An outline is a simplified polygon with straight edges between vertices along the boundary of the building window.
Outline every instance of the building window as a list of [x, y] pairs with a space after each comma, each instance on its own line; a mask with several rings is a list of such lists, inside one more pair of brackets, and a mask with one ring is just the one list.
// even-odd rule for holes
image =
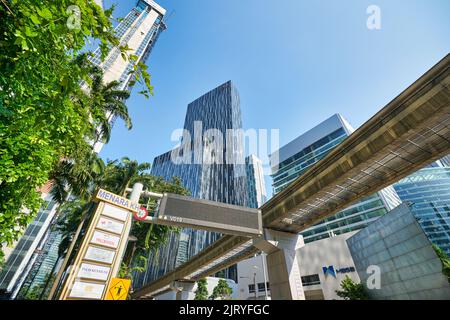
[[249, 287], [249, 293], [255, 293], [255, 285], [253, 284], [251, 284], [247, 287]]
[[321, 283], [318, 274], [313, 274], [315, 275], [302, 276], [301, 278], [303, 286], [309, 286], [316, 285]]
[[[258, 283], [258, 291], [261, 292], [265, 292], [266, 288], [265, 290], [265, 286], [264, 283]], [[267, 290], [270, 290], [268, 281], [266, 284], [267, 288]]]

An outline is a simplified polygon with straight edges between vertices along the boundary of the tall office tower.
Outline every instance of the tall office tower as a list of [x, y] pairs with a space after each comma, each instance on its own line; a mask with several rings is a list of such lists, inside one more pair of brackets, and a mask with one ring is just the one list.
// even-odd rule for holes
[[[278, 193], [317, 162], [323, 158], [334, 148], [351, 134], [354, 130], [346, 120], [340, 114], [336, 114], [295, 139], [270, 156], [273, 182], [274, 193]], [[306, 243], [363, 228], [376, 219], [401, 203], [399, 198], [392, 186], [365, 198], [345, 209], [305, 230], [302, 234]], [[274, 159], [280, 159], [276, 162]]]
[[429, 166], [416, 172], [393, 185], [403, 203], [408, 201], [411, 205], [411, 210], [431, 242], [443, 249], [450, 256], [450, 168], [441, 165], [437, 162], [438, 165]]
[[247, 182], [248, 196], [248, 206], [252, 208], [258, 208], [264, 204], [267, 200], [267, 196], [263, 171], [262, 162], [259, 158], [254, 155], [250, 155], [245, 159], [246, 165]]
[[[103, 70], [104, 74], [103, 78], [106, 83], [113, 81], [119, 81], [121, 84], [120, 89], [126, 89], [134, 76], [129, 72], [133, 70], [134, 63], [141, 61], [145, 62], [149, 56], [161, 32], [165, 30], [166, 26], [163, 20], [166, 10], [155, 2], [150, 0], [139, 0], [136, 5], [118, 25], [115, 29], [116, 36], [120, 39], [120, 46], [128, 45], [130, 49], [128, 53], [138, 57], [136, 62], [123, 59], [118, 48], [112, 48], [104, 60], [101, 62], [101, 52], [99, 48], [94, 51], [93, 57], [90, 58], [91, 62], [97, 65]], [[97, 142], [94, 146], [94, 152], [100, 152], [103, 146], [103, 142]]]
[[[243, 140], [238, 136], [234, 139], [226, 139], [227, 133], [235, 132], [230, 130], [242, 128], [239, 94], [232, 83], [228, 81], [197, 99], [188, 105], [184, 126], [186, 135], [182, 138], [180, 147], [159, 156], [154, 159], [151, 173], [168, 181], [175, 177], [179, 177], [184, 185], [190, 192], [193, 197], [243, 206], [247, 206], [247, 186], [245, 164], [245, 160], [243, 156]], [[158, 278], [183, 263], [219, 238], [221, 234], [184, 228], [181, 234], [172, 233], [166, 245], [151, 253], [149, 257], [149, 267], [146, 272], [135, 274], [134, 287], [139, 287]], [[236, 267], [226, 270], [224, 277], [236, 279]], [[184, 162], [176, 160], [178, 156], [183, 156]]]
[[14, 298], [18, 291], [25, 276], [30, 270], [38, 255], [37, 251], [42, 246], [46, 239], [45, 236], [49, 226], [55, 215], [57, 207], [49, 194], [46, 194], [45, 200], [36, 217], [28, 226], [8, 257], [5, 264], [0, 273], [0, 295]]
[[45, 299], [51, 288], [52, 282], [51, 278], [55, 276], [55, 271], [57, 267], [59, 259], [58, 249], [62, 239], [62, 232], [54, 231], [49, 230], [47, 238], [42, 248], [39, 250], [37, 258], [30, 271], [26, 276], [20, 289], [17, 295], [17, 299], [29, 299], [31, 295], [36, 295], [39, 294], [40, 299]]

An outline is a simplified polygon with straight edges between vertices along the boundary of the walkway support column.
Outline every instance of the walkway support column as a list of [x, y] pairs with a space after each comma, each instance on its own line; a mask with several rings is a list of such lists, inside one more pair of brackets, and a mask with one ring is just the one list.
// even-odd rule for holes
[[187, 297], [183, 297], [183, 292], [189, 293], [194, 291], [195, 282], [177, 281], [173, 281], [170, 286], [170, 289], [176, 292], [176, 300], [188, 300]]
[[267, 254], [267, 266], [269, 278], [271, 297], [274, 300], [305, 300], [305, 298], [298, 261], [295, 251], [305, 245], [301, 235], [277, 231], [270, 229], [264, 229], [264, 236], [260, 238], [254, 238], [253, 245]]

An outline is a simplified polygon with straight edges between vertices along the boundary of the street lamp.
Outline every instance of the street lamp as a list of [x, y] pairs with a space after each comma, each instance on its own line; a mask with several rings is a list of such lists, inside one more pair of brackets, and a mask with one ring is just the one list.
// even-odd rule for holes
[[[255, 299], [256, 301], [257, 299], [257, 294], [259, 290], [258, 291], [256, 280], [256, 272], [254, 272], [254, 276], [253, 277], [255, 292], [254, 291]], [[256, 267], [255, 265], [254, 268], [258, 269], [257, 265]]]

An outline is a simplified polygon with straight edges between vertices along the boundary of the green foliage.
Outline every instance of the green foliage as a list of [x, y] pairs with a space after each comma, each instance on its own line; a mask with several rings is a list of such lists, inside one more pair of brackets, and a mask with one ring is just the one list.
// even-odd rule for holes
[[207, 288], [207, 280], [204, 278], [197, 282], [197, 288], [195, 292], [195, 296], [194, 300], [207, 300], [209, 294]]
[[127, 279], [131, 279], [131, 271], [129, 267], [124, 263], [122, 263], [119, 270], [117, 277], [120, 278]]
[[342, 290], [336, 290], [337, 295], [342, 298], [346, 300], [368, 300], [368, 296], [364, 287], [363, 284], [359, 283], [359, 284], [354, 282], [350, 277], [346, 276], [344, 280], [341, 282], [341, 286]]
[[101, 187], [103, 187], [109, 191], [118, 194], [123, 195], [128, 188], [137, 182], [141, 182], [146, 186], [150, 184], [153, 177], [149, 175], [147, 171], [150, 169], [151, 165], [147, 162], [139, 163], [124, 156], [120, 161], [116, 160], [112, 161], [108, 161], [104, 174], [98, 184]]
[[[134, 59], [128, 55], [129, 48], [123, 46], [115, 36], [110, 19], [112, 9], [103, 11], [93, 0], [10, 0], [0, 2], [0, 197], [0, 243], [10, 245], [17, 239], [38, 211], [41, 201], [38, 189], [48, 181], [50, 174], [61, 159], [68, 159], [65, 165], [74, 160], [79, 161], [89, 152], [88, 142], [108, 138], [105, 109], [124, 119], [127, 126], [131, 127], [127, 111], [120, 99], [126, 98], [128, 93], [118, 91], [116, 83], [102, 85], [96, 74], [97, 70], [88, 63], [88, 53], [80, 53], [90, 40], [99, 40], [103, 58], [111, 48], [118, 47], [125, 59]], [[135, 63], [134, 78], [146, 86], [146, 95], [152, 92], [147, 67], [141, 63]], [[68, 23], [74, 20], [73, 11], [68, 10], [68, 6], [77, 6], [80, 12], [79, 28], [71, 28]], [[80, 85], [83, 81], [92, 90], [81, 90]], [[65, 190], [60, 189], [61, 201], [65, 200]], [[97, 135], [96, 127], [101, 126], [101, 137]]]
[[5, 263], [5, 257], [4, 252], [0, 250], [0, 271], [1, 271]]
[[71, 154], [71, 159], [63, 159], [55, 165], [49, 176], [53, 184], [51, 192], [54, 200], [61, 204], [65, 202], [70, 194], [80, 200], [88, 201], [90, 200], [95, 189], [96, 185], [101, 178], [105, 169], [105, 165], [102, 159], [98, 157], [98, 155], [92, 152], [92, 149], [89, 145], [84, 148], [80, 148]]
[[218, 298], [222, 300], [226, 300], [230, 299], [233, 292], [232, 288], [228, 285], [227, 281], [223, 279], [220, 279], [217, 285], [213, 290], [213, 294], [209, 297], [214, 300]]
[[70, 245], [73, 240], [73, 236], [77, 228], [85, 215], [88, 219], [88, 214], [92, 213], [92, 204], [89, 202], [77, 199], [73, 199], [75, 200], [68, 201], [58, 208], [58, 218], [57, 222], [56, 227], [62, 234], [62, 240], [59, 246], [59, 256], [64, 256], [67, 249]]
[[83, 47], [88, 36], [98, 37], [107, 42], [112, 42], [114, 38], [110, 32], [111, 24], [100, 8], [91, 1], [77, 0], [70, 3], [79, 6], [83, 17], [82, 22], [83, 32], [71, 32], [66, 25], [66, 21], [71, 15], [64, 9], [70, 4], [66, 1], [50, 1], [13, 0], [0, 3], [0, 15], [2, 19], [0, 26], [0, 115], [0, 243], [5, 242], [11, 244], [33, 217], [40, 205], [40, 198], [37, 189], [47, 181], [49, 172], [60, 156], [67, 154], [76, 149], [79, 144], [83, 144], [88, 125], [88, 110], [72, 99], [80, 94], [79, 81], [87, 76], [86, 71], [77, 64], [75, 54]]
[[23, 298], [25, 300], [40, 300], [40, 298], [43, 288], [40, 286], [35, 286], [31, 288], [30, 288], [26, 294]]
[[450, 259], [446, 253], [439, 247], [437, 245], [433, 244], [433, 248], [435, 251], [442, 264], [442, 270], [443, 274], [447, 277], [448, 282], [450, 283]]
[[56, 276], [55, 275], [50, 273], [45, 276], [43, 283], [31, 287], [23, 286], [19, 292], [16, 299], [21, 300], [45, 300], [47, 297], [49, 293], [51, 286], [52, 285], [54, 281]]

